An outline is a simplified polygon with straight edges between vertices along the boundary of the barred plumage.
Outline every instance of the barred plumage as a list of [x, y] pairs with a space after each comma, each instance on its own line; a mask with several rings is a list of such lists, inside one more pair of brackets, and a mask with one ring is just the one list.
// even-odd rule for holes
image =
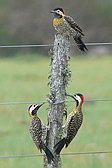
[[70, 119], [70, 121], [67, 126], [67, 131], [66, 144], [66, 148], [68, 146], [77, 133], [82, 123], [83, 119], [83, 115], [82, 111], [76, 111], [78, 112], [74, 112], [74, 114]]
[[81, 34], [83, 37], [84, 35], [84, 34], [82, 30], [78, 24], [74, 21], [72, 17], [68, 16], [65, 15], [64, 18], [66, 21], [71, 27], [73, 29], [77, 32]]
[[40, 151], [41, 153], [42, 151], [43, 146], [42, 141], [42, 127], [41, 120], [37, 117], [36, 117], [32, 119], [31, 124], [29, 130], [33, 140], [35, 144]]
[[36, 146], [40, 151], [42, 154], [42, 150], [44, 151], [47, 157], [48, 163], [51, 163], [51, 160], [54, 161], [54, 157], [52, 153], [45, 144], [44, 141], [43, 132], [43, 128], [46, 126], [43, 126], [43, 124], [39, 117], [37, 117], [37, 112], [39, 108], [43, 105], [43, 103], [39, 105], [34, 104], [30, 106], [28, 110], [31, 117], [32, 118], [29, 130], [33, 140]]
[[76, 108], [69, 114], [67, 118], [67, 122], [65, 126], [66, 130], [66, 132], [67, 132], [65, 137], [61, 140], [54, 146], [56, 154], [60, 154], [61, 151], [64, 146], [67, 147], [68, 147], [68, 146], [71, 142], [73, 140], [82, 124], [83, 120], [82, 105], [84, 101], [84, 96], [81, 94], [77, 94], [73, 96], [69, 95], [68, 96], [72, 97], [76, 102]]
[[78, 24], [74, 21], [72, 17], [65, 15], [63, 9], [61, 8], [56, 8], [50, 12], [54, 14], [54, 16], [53, 25], [58, 33], [64, 34], [70, 36], [72, 36], [75, 41], [77, 45], [80, 50], [86, 52], [84, 51], [88, 50], [86, 46], [82, 40], [82, 36], [84, 36], [84, 34], [82, 30]]

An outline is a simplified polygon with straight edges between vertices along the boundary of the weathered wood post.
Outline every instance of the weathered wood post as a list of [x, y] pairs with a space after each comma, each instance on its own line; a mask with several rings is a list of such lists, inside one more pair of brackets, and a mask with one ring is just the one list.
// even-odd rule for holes
[[[65, 105], [65, 99], [66, 87], [68, 83], [70, 76], [71, 76], [70, 73], [68, 66], [69, 57], [70, 45], [69, 37], [60, 34], [56, 34], [58, 35], [55, 35], [55, 38], [53, 50], [53, 54], [51, 58], [51, 70], [49, 86], [50, 86], [50, 92], [48, 100], [49, 104], [48, 122], [49, 130], [47, 133], [46, 143], [49, 148], [53, 153], [54, 151], [54, 146], [61, 138], [62, 134], [63, 116]], [[56, 156], [54, 152], [55, 159], [55, 163], [47, 164], [46, 158], [44, 161], [44, 168], [60, 168], [61, 166], [61, 161], [60, 156]]]

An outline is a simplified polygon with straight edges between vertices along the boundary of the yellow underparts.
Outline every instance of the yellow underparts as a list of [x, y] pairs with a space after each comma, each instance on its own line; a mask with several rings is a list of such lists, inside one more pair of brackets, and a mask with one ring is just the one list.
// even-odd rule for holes
[[73, 114], [77, 113], [77, 109], [75, 107], [72, 112], [73, 112]]
[[53, 21], [53, 26], [57, 26], [63, 23], [64, 19], [63, 17], [61, 18], [54, 18]]

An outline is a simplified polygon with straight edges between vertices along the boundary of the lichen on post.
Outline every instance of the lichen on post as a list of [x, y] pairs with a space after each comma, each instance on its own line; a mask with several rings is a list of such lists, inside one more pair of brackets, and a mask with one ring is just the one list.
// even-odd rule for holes
[[[70, 41], [68, 36], [57, 34], [55, 37], [53, 49], [53, 54], [51, 57], [51, 71], [49, 80], [50, 92], [48, 100], [49, 105], [48, 120], [48, 125], [49, 129], [47, 132], [46, 143], [49, 148], [53, 153], [54, 151], [54, 145], [61, 139], [62, 135], [63, 116], [65, 105], [65, 98], [66, 88], [71, 75], [68, 65], [69, 59], [70, 59], [69, 55], [70, 47]], [[61, 161], [60, 156], [56, 156], [55, 152], [54, 154], [55, 158], [55, 161], [50, 164], [48, 164], [46, 158], [44, 160], [44, 168], [60, 168], [61, 166]]]

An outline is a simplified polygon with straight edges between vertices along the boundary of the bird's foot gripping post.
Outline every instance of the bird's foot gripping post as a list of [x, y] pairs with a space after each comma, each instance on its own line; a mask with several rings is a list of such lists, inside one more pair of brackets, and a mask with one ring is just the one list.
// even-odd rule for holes
[[[55, 38], [53, 50], [53, 54], [51, 60], [51, 71], [49, 84], [50, 88], [50, 92], [48, 100], [49, 105], [48, 122], [49, 129], [47, 132], [46, 143], [49, 149], [53, 152], [54, 152], [54, 147], [55, 144], [61, 139], [62, 135], [63, 127], [62, 129], [63, 121], [63, 116], [65, 105], [65, 99], [66, 87], [70, 78], [71, 74], [68, 67], [68, 62], [70, 58], [69, 55], [70, 47], [70, 43], [69, 38], [70, 37], [59, 34], [55, 35]], [[44, 168], [60, 168], [61, 166], [61, 161], [60, 156], [58, 156], [54, 153], [54, 158], [55, 156], [54, 162], [52, 161], [49, 165], [47, 162], [45, 157]]]

